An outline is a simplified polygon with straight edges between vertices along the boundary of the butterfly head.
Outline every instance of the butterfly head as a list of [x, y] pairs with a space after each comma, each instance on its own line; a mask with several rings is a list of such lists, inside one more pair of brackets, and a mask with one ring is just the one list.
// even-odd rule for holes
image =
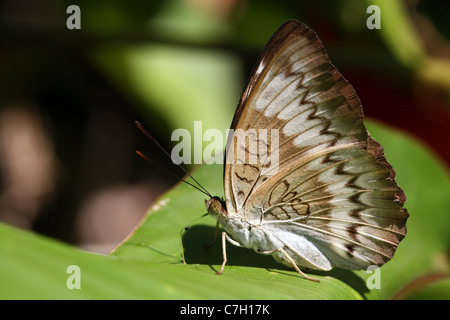
[[224, 215], [228, 215], [228, 214], [225, 207], [225, 203], [223, 200], [216, 196], [215, 196], [208, 199], [210, 200], [205, 200], [205, 205], [208, 212], [211, 216], [215, 218], [220, 214]]

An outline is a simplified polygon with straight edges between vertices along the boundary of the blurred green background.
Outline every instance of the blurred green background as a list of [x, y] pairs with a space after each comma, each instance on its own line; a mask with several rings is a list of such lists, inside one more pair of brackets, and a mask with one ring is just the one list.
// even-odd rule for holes
[[[0, 221], [24, 229], [28, 229], [94, 252], [106, 253], [128, 235], [154, 200], [178, 181], [154, 165], [148, 164], [134, 153], [138, 149], [179, 176], [184, 176], [133, 124], [138, 119], [167, 150], [172, 149], [171, 132], [179, 127], [193, 131], [193, 121], [203, 121], [203, 129], [216, 128], [224, 132], [229, 126], [240, 96], [261, 49], [275, 30], [288, 19], [298, 19], [316, 31], [327, 49], [330, 59], [355, 89], [361, 100], [367, 117], [401, 130], [429, 147], [429, 153], [447, 168], [450, 164], [450, 23], [448, 17], [449, 1], [385, 1], [335, 0], [305, 1], [179, 0], [123, 1], [115, 0], [53, 1], [4, 0], [0, 6]], [[381, 8], [381, 29], [369, 30], [365, 24], [369, 16], [365, 9], [373, 3]], [[81, 30], [69, 30], [65, 22], [71, 14], [65, 11], [70, 4], [77, 4], [81, 10]]]

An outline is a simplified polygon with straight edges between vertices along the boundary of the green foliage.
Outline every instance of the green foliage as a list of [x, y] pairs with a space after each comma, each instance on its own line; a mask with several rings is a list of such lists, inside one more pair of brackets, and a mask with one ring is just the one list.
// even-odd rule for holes
[[[410, 215], [407, 225], [408, 233], [392, 260], [381, 268], [381, 289], [369, 289], [366, 284], [371, 274], [364, 271], [356, 272], [340, 270], [311, 274], [320, 284], [306, 280], [291, 270], [276, 263], [271, 257], [228, 245], [228, 264], [222, 276], [215, 276], [222, 261], [222, 250], [219, 240], [208, 250], [203, 246], [214, 238], [215, 221], [208, 217], [198, 219], [205, 211], [203, 195], [193, 188], [181, 183], [164, 195], [154, 204], [141, 224], [112, 254], [105, 256], [84, 252], [49, 238], [0, 224], [0, 299], [393, 299], [450, 299], [449, 267], [450, 179], [447, 171], [432, 153], [411, 137], [371, 122], [368, 129], [385, 148], [387, 158], [397, 171], [397, 180], [408, 198], [406, 205]], [[249, 47], [261, 48], [278, 25], [287, 19], [295, 17], [309, 24], [342, 19], [341, 23], [324, 24], [324, 29], [354, 28], [353, 34], [345, 34], [348, 53], [341, 60], [360, 65], [362, 70], [380, 69], [386, 77], [399, 74], [401, 67], [411, 69], [418, 78], [449, 90], [449, 61], [434, 59], [426, 52], [415, 34], [404, 8], [399, 1], [323, 1], [317, 8], [307, 2], [287, 1], [281, 6], [276, 2], [258, 1], [248, 2], [233, 19], [206, 14], [180, 1], [122, 2], [103, 0], [99, 2], [83, 0], [78, 3], [82, 9], [82, 30], [76, 38], [75, 33], [68, 34], [64, 23], [60, 24], [64, 32], [49, 56], [52, 63], [42, 63], [42, 50], [23, 50], [23, 43], [32, 42], [29, 37], [10, 36], [20, 46], [3, 60], [16, 62], [6, 66], [4, 96], [15, 91], [22, 99], [28, 87], [40, 88], [55, 61], [67, 61], [53, 56], [61, 47], [78, 48], [97, 69], [145, 115], [153, 130], [165, 137], [176, 128], [192, 129], [193, 121], [201, 119], [206, 126], [223, 131], [228, 128], [243, 85], [240, 75], [243, 57]], [[222, 166], [205, 166], [194, 172], [195, 177], [213, 194], [223, 196]], [[366, 8], [370, 3], [381, 6], [383, 23], [379, 35], [386, 45], [381, 50], [372, 38], [379, 33], [365, 30]], [[66, 283], [68, 278], [67, 267], [78, 265], [81, 271], [81, 289], [68, 290]], [[387, 51], [400, 63], [393, 68], [387, 61]], [[241, 43], [246, 50], [237, 50], [229, 43]], [[182, 264], [182, 240], [187, 264]], [[70, 67], [64, 72], [77, 79]], [[351, 40], [358, 30], [362, 36]], [[20, 65], [21, 73], [10, 67]], [[26, 52], [32, 55], [17, 61]], [[434, 10], [439, 14], [445, 14], [446, 10]], [[190, 230], [180, 233], [187, 224]], [[17, 89], [11, 90], [11, 84], [17, 84]], [[64, 8], [72, 2], [65, 1]], [[79, 88], [71, 83], [70, 88]]]
[[[450, 206], [450, 180], [444, 168], [429, 151], [411, 138], [380, 125], [371, 123], [369, 129], [375, 138], [383, 144], [388, 159], [396, 169], [399, 184], [404, 190], [408, 198], [406, 206], [411, 214], [407, 224], [408, 233], [393, 259], [380, 269], [381, 279], [381, 289], [367, 289], [366, 280], [372, 275], [363, 271], [357, 272], [337, 270], [327, 273], [316, 273], [310, 275], [321, 280], [319, 284], [306, 280], [294, 272], [279, 265], [270, 257], [257, 254], [250, 250], [228, 246], [228, 264], [222, 276], [216, 276], [222, 260], [220, 241], [216, 242], [209, 250], [203, 246], [214, 238], [215, 221], [208, 217], [197, 219], [205, 212], [203, 195], [193, 188], [181, 183], [164, 195], [154, 204], [138, 228], [110, 255], [104, 256], [83, 252], [69, 246], [41, 236], [0, 225], [0, 298], [7, 299], [25, 298], [30, 299], [341, 299], [444, 298], [449, 296], [447, 251], [450, 243], [447, 227], [450, 223], [450, 217], [447, 213]], [[222, 165], [212, 166], [203, 166], [194, 172], [195, 177], [212, 193], [222, 196]], [[66, 288], [66, 281], [69, 276], [66, 272], [68, 265], [79, 265], [81, 272], [81, 290]], [[184, 245], [187, 265], [182, 263], [180, 239]], [[187, 224], [192, 227], [180, 237], [180, 233]]]

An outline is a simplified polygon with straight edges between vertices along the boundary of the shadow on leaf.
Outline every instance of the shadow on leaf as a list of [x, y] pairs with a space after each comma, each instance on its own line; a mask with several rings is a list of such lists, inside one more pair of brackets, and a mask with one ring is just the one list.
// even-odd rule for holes
[[[214, 237], [215, 228], [210, 226], [199, 225], [197, 226], [192, 226], [189, 230], [185, 232], [182, 239], [185, 253], [185, 259], [187, 264], [221, 265], [223, 261], [221, 242], [220, 236], [211, 247], [207, 248], [206, 244], [210, 244]], [[227, 242], [227, 254], [228, 260], [227, 265], [231, 266], [248, 267], [254, 267], [268, 269], [273, 272], [293, 271], [294, 270], [276, 262], [270, 255], [265, 255], [259, 254], [250, 249], [243, 248], [234, 246]], [[324, 276], [329, 276], [340, 280], [350, 286], [363, 296], [369, 291], [363, 280], [351, 270], [333, 269], [332, 271], [324, 272], [313, 270], [303, 270], [309, 273]]]
[[[182, 240], [183, 242], [186, 263], [191, 264], [221, 265], [223, 261], [222, 246], [220, 236], [211, 247], [207, 248], [207, 244], [210, 244], [214, 237], [215, 229], [214, 227], [202, 225], [197, 226], [194, 226], [184, 233]], [[228, 260], [227, 265], [234, 266], [268, 268], [291, 270], [274, 261], [271, 256], [258, 254], [252, 250], [234, 246], [227, 242], [227, 254]]]

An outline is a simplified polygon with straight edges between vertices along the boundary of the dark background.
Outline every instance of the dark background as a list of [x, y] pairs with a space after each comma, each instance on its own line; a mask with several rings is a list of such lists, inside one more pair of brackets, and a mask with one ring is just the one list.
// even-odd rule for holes
[[[194, 119], [220, 125], [222, 129], [228, 127], [237, 102], [260, 51], [273, 32], [286, 20], [293, 18], [303, 21], [318, 33], [326, 48], [331, 60], [354, 87], [362, 102], [366, 116], [402, 130], [426, 144], [446, 165], [450, 165], [450, 44], [449, 1], [255, 1], [221, 0], [121, 1], [103, 0], [93, 1], [7, 0], [0, 4], [0, 221], [35, 231], [97, 252], [107, 252], [129, 233], [155, 199], [178, 181], [156, 166], [145, 162], [134, 153], [136, 149], [144, 150], [151, 159], [182, 177], [182, 173], [133, 124], [137, 119], [170, 151], [170, 133], [184, 123], [189, 127]], [[385, 3], [381, 10], [381, 30], [367, 30], [368, 5]], [[67, 6], [77, 4], [81, 11], [81, 30], [69, 30], [66, 26]], [[184, 77], [190, 72], [197, 77], [208, 76], [215, 87], [198, 86], [192, 91]], [[158, 51], [158, 70], [144, 69], [138, 78], [140, 67], [153, 60]], [[208, 106], [191, 102], [211, 95], [213, 99]], [[177, 104], [173, 102], [176, 96], [193, 98]], [[127, 69], [125, 61], [137, 66], [137, 70]], [[399, 4], [397, 12], [387, 4]], [[146, 82], [146, 76], [153, 77], [153, 82]], [[219, 96], [224, 91], [230, 98]], [[210, 83], [205, 77], [200, 83]]]

